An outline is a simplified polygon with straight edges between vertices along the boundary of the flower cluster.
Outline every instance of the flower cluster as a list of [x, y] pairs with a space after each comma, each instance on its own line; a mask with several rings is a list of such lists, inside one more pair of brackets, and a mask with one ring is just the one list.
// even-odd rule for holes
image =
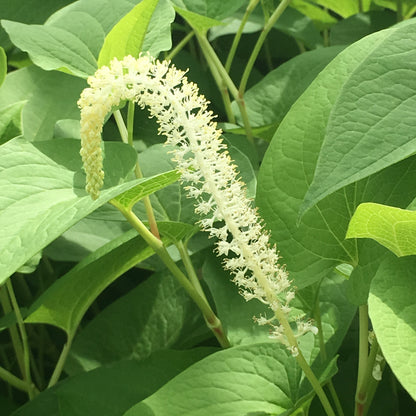
[[[268, 324], [272, 326], [271, 336], [287, 344], [283, 329], [276, 318], [277, 312], [288, 317], [290, 310], [289, 304], [294, 295], [286, 270], [279, 263], [279, 256], [275, 247], [270, 246], [268, 233], [264, 229], [260, 218], [247, 197], [245, 185], [238, 179], [238, 172], [227, 151], [212, 115], [207, 109], [208, 102], [199, 93], [198, 87], [186, 79], [184, 73], [165, 61], [160, 62], [144, 55], [136, 59], [130, 56], [126, 57], [121, 61], [114, 59], [109, 67], [103, 67], [87, 80], [91, 87], [84, 90], [78, 103], [81, 109], [82, 156], [87, 177], [87, 190], [93, 198], [97, 198], [103, 180], [101, 146], [101, 131], [106, 115], [123, 100], [135, 101], [140, 107], [148, 107], [151, 115], [155, 117], [159, 125], [159, 133], [166, 136], [168, 144], [175, 146], [174, 157], [189, 195], [196, 200], [196, 212], [202, 216], [201, 227], [217, 240], [216, 251], [219, 256], [225, 255], [224, 267], [232, 273], [234, 282], [246, 300], [255, 298], [268, 305], [273, 312], [272, 319], [257, 318], [258, 324]], [[309, 322], [298, 321], [297, 326], [297, 336], [314, 329]], [[224, 225], [217, 227], [218, 221], [222, 221]]]

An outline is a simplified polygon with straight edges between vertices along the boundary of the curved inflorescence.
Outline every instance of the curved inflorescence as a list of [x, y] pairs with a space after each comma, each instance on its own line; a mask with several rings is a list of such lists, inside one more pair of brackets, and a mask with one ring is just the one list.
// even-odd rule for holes
[[[273, 315], [270, 319], [264, 317], [256, 318], [260, 325], [268, 324], [272, 326], [271, 336], [288, 345], [283, 328], [276, 319], [277, 311], [288, 317], [291, 310], [289, 304], [295, 295], [285, 269], [279, 263], [279, 256], [275, 247], [270, 246], [269, 237], [263, 226], [261, 219], [247, 197], [245, 185], [238, 179], [238, 173], [221, 138], [221, 133], [213, 119], [213, 114], [207, 110], [208, 101], [199, 93], [197, 85], [188, 81], [184, 73], [167, 62], [156, 61], [144, 54], [137, 59], [127, 55], [122, 61], [114, 59], [109, 67], [103, 67], [87, 80], [91, 87], [84, 90], [78, 103], [81, 110], [81, 130], [82, 148], [81, 153], [87, 177], [86, 189], [94, 199], [98, 197], [104, 175], [102, 166], [101, 139], [102, 126], [108, 113], [123, 100], [135, 101], [141, 108], [148, 107], [151, 115], [156, 118], [159, 125], [159, 133], [167, 137], [167, 143], [175, 146], [174, 157], [189, 195], [197, 201], [195, 211], [204, 217], [200, 222], [201, 228], [217, 239], [216, 251], [219, 256], [225, 255], [224, 267], [232, 273], [234, 282], [246, 300], [256, 298], [271, 308]], [[297, 320], [297, 336], [316, 329], [308, 322]], [[223, 221], [224, 225], [217, 227], [218, 221]]]

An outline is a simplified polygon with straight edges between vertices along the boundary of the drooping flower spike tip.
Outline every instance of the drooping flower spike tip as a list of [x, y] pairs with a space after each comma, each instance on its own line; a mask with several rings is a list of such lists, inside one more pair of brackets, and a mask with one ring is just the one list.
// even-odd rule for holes
[[[141, 108], [148, 107], [151, 116], [156, 118], [159, 125], [159, 133], [167, 137], [166, 143], [175, 146], [174, 157], [181, 175], [181, 181], [186, 184], [187, 193], [196, 200], [196, 212], [204, 217], [199, 225], [212, 236], [218, 239], [216, 249], [218, 255], [225, 256], [224, 267], [232, 273], [234, 282], [246, 300], [255, 298], [269, 306], [273, 313], [271, 319], [257, 318], [258, 323], [272, 325], [271, 336], [288, 345], [283, 329], [276, 318], [277, 314], [288, 318], [290, 310], [289, 304], [294, 296], [287, 273], [279, 264], [279, 257], [275, 247], [270, 247], [268, 234], [264, 229], [260, 218], [247, 197], [245, 185], [238, 179], [238, 173], [221, 138], [221, 132], [213, 121], [213, 114], [207, 110], [208, 103], [194, 83], [188, 82], [184, 72], [177, 69], [167, 61], [159, 62], [145, 54], [136, 59], [128, 55], [121, 61], [114, 59], [109, 67], [103, 67], [87, 80], [91, 87], [84, 90], [78, 103], [81, 109], [81, 130], [82, 148], [81, 153], [87, 177], [87, 190], [94, 198], [98, 197], [103, 181], [101, 146], [101, 132], [106, 115], [123, 100], [135, 101]], [[299, 322], [297, 326], [297, 336], [315, 329], [309, 322]], [[217, 227], [218, 221], [223, 221], [223, 226]]]

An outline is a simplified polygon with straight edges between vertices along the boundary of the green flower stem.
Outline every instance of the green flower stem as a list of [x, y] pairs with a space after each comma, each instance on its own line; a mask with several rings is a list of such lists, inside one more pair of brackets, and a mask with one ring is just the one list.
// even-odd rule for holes
[[69, 352], [71, 347], [74, 334], [68, 334], [67, 342], [65, 344], [62, 350], [59, 358], [52, 375], [48, 384], [48, 388], [52, 387], [53, 386], [58, 382], [62, 372]]
[[[202, 45], [200, 46], [204, 52], [204, 54], [212, 75], [219, 90], [223, 101], [224, 107], [228, 121], [235, 124], [235, 117], [232, 111], [231, 106], [231, 102], [228, 89], [226, 84], [220, 75], [217, 66], [213, 60], [211, 55], [205, 52]], [[200, 37], [203, 38], [203, 36]]]
[[[124, 122], [123, 117], [118, 109], [114, 114], [119, 131], [123, 142], [128, 144], [133, 147], [133, 137], [134, 119], [135, 103], [130, 101], [129, 101], [128, 105], [127, 124], [127, 128]], [[143, 200], [150, 229], [153, 235], [159, 239], [160, 239], [160, 235], [158, 229], [157, 224], [154, 213], [149, 196], [145, 196]], [[135, 175], [137, 179], [144, 178], [137, 158], [135, 169]]]
[[[196, 33], [196, 35], [202, 50], [208, 62], [212, 62], [214, 65], [222, 81], [221, 85], [220, 83], [220, 89], [224, 100], [224, 92], [221, 87], [224, 84], [228, 89], [233, 97], [236, 101], [239, 108], [246, 134], [248, 140], [252, 143], [254, 143], [253, 134], [249, 121], [243, 97], [238, 90], [225, 68], [222, 64], [216, 53], [208, 41], [206, 37]], [[227, 114], [232, 113], [230, 105], [226, 116], [231, 117]], [[230, 119], [231, 123], [233, 121]]]
[[229, 73], [231, 66], [243, 32], [245, 26], [247, 22], [250, 15], [258, 4], [259, 0], [251, 0], [246, 9], [242, 20], [236, 34], [235, 34], [225, 65], [225, 70]]
[[[320, 354], [323, 362], [327, 360], [327, 355], [325, 342], [323, 334], [322, 322], [318, 296], [316, 296], [314, 309], [313, 312], [313, 317], [316, 325], [318, 329], [318, 333], [320, 349]], [[339, 416], [344, 416], [344, 414], [338, 395], [331, 379], [328, 383], [328, 388], [331, 396], [335, 405], [336, 410]]]
[[[368, 414], [369, 409], [372, 402], [378, 386], [379, 381], [378, 381], [373, 378], [372, 378], [368, 388], [367, 391], [367, 399], [364, 408], [363, 416], [367, 416]], [[385, 359], [380, 365], [381, 371], [382, 372], [383, 372], [386, 365]]]
[[172, 60], [183, 48], [190, 40], [194, 35], [194, 31], [190, 31], [176, 46], [165, 58], [165, 60]]
[[365, 416], [369, 408], [377, 386], [378, 385], [378, 381], [374, 379], [373, 374], [372, 376], [374, 366], [376, 361], [376, 357], [380, 350], [378, 342], [375, 336], [372, 344], [368, 358], [361, 385], [356, 395], [355, 402], [356, 400], [355, 416]]
[[131, 210], [127, 210], [117, 204], [110, 201], [117, 208], [118, 208], [132, 226], [161, 259], [175, 277], [200, 309], [206, 321], [208, 326], [212, 331], [223, 348], [229, 348], [230, 344], [226, 336], [220, 320], [218, 318], [214, 313], [206, 300], [202, 297], [198, 291], [183, 273], [172, 259], [162, 241], [154, 236]]
[[356, 397], [358, 397], [358, 394], [361, 390], [364, 381], [365, 373], [367, 368], [368, 362], [368, 305], [361, 305], [359, 308], [359, 352], [358, 373], [357, 380]]
[[278, 19], [280, 17], [291, 1], [292, 0], [282, 0], [279, 5], [270, 17], [266, 23], [256, 43], [250, 56], [242, 77], [239, 88], [239, 92], [241, 97], [243, 97], [247, 84], [247, 82], [255, 62], [259, 54], [265, 40], [268, 34]]
[[4, 380], [6, 382], [17, 389], [28, 393], [35, 390], [35, 387], [30, 385], [25, 381], [22, 380], [7, 370], [2, 367], [0, 367], [0, 379]]
[[402, 0], [398, 0], [396, 1], [397, 9], [397, 22], [402, 22], [400, 21], [404, 20], [403, 13], [403, 7]]
[[319, 381], [313, 372], [311, 368], [305, 359], [300, 349], [295, 336], [289, 323], [286, 317], [282, 311], [278, 309], [275, 313], [276, 317], [280, 323], [283, 327], [288, 341], [290, 346], [295, 348], [299, 352], [295, 357], [296, 360], [311, 384], [313, 389], [319, 398], [327, 416], [335, 416], [334, 411]]
[[135, 107], [135, 103], [130, 101], [128, 103], [127, 125], [127, 142], [130, 146], [134, 147], [133, 138], [134, 118]]
[[[16, 358], [18, 363], [21, 374], [24, 376], [25, 369], [24, 362], [24, 356], [22, 343], [19, 337], [17, 329], [15, 325], [9, 327], [10, 336], [15, 353]], [[10, 300], [6, 291], [6, 287], [2, 286], [4, 287], [0, 287], [0, 301], [5, 315], [12, 312], [12, 307], [10, 303]]]
[[11, 302], [14, 311], [16, 316], [17, 324], [19, 330], [22, 343], [23, 351], [24, 375], [24, 379], [28, 386], [31, 386], [28, 391], [29, 398], [32, 399], [35, 397], [31, 375], [30, 358], [30, 352], [27, 334], [24, 322], [21, 313], [13, 288], [10, 278], [6, 282], [6, 286]]
[[200, 295], [200, 296], [204, 298], [206, 302], [208, 302], [199, 280], [194, 268], [194, 267], [189, 255], [186, 244], [182, 242], [184, 241], [179, 241], [176, 245], [180, 254], [181, 258], [191, 282]]
[[120, 110], [116, 110], [113, 114], [118, 128], [120, 133], [121, 138], [124, 143], [128, 144], [128, 133], [122, 116]]

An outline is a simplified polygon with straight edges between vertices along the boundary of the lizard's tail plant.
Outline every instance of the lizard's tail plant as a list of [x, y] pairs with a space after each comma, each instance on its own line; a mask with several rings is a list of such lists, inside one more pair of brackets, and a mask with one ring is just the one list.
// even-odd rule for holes
[[[298, 345], [297, 338], [308, 331], [317, 331], [308, 321], [296, 320], [296, 330], [292, 329], [289, 318], [290, 302], [295, 296], [285, 268], [279, 264], [279, 256], [275, 247], [270, 246], [269, 237], [258, 214], [247, 197], [245, 185], [238, 179], [238, 173], [221, 138], [221, 132], [213, 121], [213, 114], [207, 110], [208, 101], [200, 94], [197, 85], [188, 81], [184, 73], [165, 61], [159, 62], [146, 55], [142, 55], [138, 59], [128, 56], [121, 61], [114, 59], [108, 67], [103, 67], [87, 80], [91, 87], [84, 90], [78, 103], [81, 109], [81, 120], [82, 156], [87, 177], [86, 189], [94, 199], [98, 197], [103, 181], [101, 146], [101, 132], [106, 115], [123, 100], [133, 101], [143, 108], [148, 106], [151, 116], [156, 118], [159, 125], [159, 133], [166, 136], [168, 144], [175, 146], [174, 157], [181, 175], [181, 181], [186, 184], [187, 193], [196, 200], [195, 211], [202, 216], [200, 226], [212, 236], [217, 238], [216, 251], [219, 256], [227, 256], [223, 266], [233, 274], [233, 280], [246, 300], [256, 298], [269, 307], [272, 313], [271, 318], [259, 317], [257, 323], [271, 325], [271, 336], [287, 346], [306, 374], [329, 415], [334, 414], [322, 388], [306, 362]], [[222, 226], [216, 226], [222, 220]]]

